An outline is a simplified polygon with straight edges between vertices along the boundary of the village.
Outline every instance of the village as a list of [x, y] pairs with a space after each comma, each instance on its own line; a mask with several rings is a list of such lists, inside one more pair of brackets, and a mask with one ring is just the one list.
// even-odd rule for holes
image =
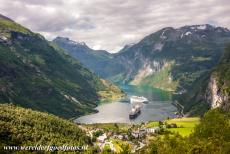
[[150, 141], [160, 134], [164, 134], [168, 132], [166, 128], [177, 128], [177, 125], [173, 123], [172, 124], [168, 124], [165, 122], [158, 121], [160, 122], [149, 122], [138, 124], [116, 124], [118, 123], [110, 124], [88, 124], [90, 125], [84, 124], [80, 125], [81, 128], [85, 130], [87, 134], [91, 139], [91, 140], [96, 148], [100, 149], [100, 151], [105, 151], [119, 153], [125, 149], [128, 149], [133, 153], [138, 151], [145, 147]]

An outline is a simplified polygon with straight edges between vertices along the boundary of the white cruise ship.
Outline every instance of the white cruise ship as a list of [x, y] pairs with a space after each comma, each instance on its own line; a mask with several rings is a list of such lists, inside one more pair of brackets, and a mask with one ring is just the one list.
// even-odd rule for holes
[[148, 99], [142, 96], [131, 96], [130, 99], [130, 103], [133, 104], [146, 103], [148, 103]]

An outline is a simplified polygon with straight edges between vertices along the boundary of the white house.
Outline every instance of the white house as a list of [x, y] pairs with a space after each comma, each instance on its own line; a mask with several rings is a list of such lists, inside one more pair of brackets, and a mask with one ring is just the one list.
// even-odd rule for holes
[[97, 140], [98, 142], [103, 143], [104, 143], [107, 138], [107, 136], [104, 132], [104, 134], [98, 137]]
[[132, 135], [134, 138], [138, 138], [139, 136], [139, 132], [138, 131], [134, 131], [133, 130]]
[[158, 126], [151, 128], [146, 128], [146, 132], [149, 133], [155, 133], [160, 131], [160, 127]]
[[138, 138], [144, 136], [146, 134], [146, 130], [144, 129], [140, 129], [136, 131], [134, 131], [133, 130], [132, 135], [134, 138]]
[[123, 140], [124, 136], [123, 138], [123, 135], [118, 135], [118, 139]]

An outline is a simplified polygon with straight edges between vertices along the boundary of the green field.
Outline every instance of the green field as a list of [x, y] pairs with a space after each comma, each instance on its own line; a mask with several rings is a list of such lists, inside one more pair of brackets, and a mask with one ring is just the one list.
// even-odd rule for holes
[[145, 127], [148, 128], [155, 127], [159, 125], [159, 122], [157, 121], [150, 121], [152, 122], [148, 122]]
[[196, 125], [199, 124], [200, 120], [201, 119], [197, 117], [193, 117], [191, 118], [187, 118], [175, 119], [167, 120], [165, 121], [169, 124], [175, 123], [176, 124], [178, 128], [168, 128], [167, 130], [171, 131], [172, 132], [176, 132], [180, 134], [182, 136], [186, 136], [190, 135], [193, 131]]
[[131, 125], [124, 123], [96, 123], [94, 124], [89, 124], [83, 125], [86, 127], [91, 129], [94, 128], [98, 128], [103, 129], [107, 131], [111, 130], [114, 131], [127, 131], [131, 126]]

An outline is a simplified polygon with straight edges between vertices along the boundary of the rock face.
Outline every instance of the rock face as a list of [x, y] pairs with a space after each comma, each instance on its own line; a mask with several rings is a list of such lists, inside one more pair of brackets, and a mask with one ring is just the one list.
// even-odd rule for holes
[[165, 60], [157, 60], [149, 61], [150, 60], [143, 62], [143, 65], [138, 71], [134, 77], [131, 83], [133, 84], [137, 84], [139, 83], [145, 78], [149, 76], [155, 74], [153, 73], [159, 72], [162, 68], [167, 66], [168, 64], [169, 63]]
[[221, 108], [225, 110], [229, 110], [230, 108], [230, 43], [226, 48], [223, 56], [220, 62], [216, 68], [214, 69], [210, 78], [209, 83], [207, 87], [206, 93], [206, 97], [205, 99], [207, 103], [209, 103], [211, 108], [221, 107]]
[[222, 91], [221, 93], [221, 89], [222, 88], [218, 87], [217, 80], [216, 78], [212, 76], [210, 79], [210, 81], [208, 85], [208, 87], [206, 91], [206, 98], [205, 98], [207, 102], [210, 106], [211, 108], [215, 108], [220, 107], [226, 110], [228, 109], [230, 104], [229, 103], [230, 99], [229, 101], [229, 96], [225, 94], [224, 95]]

